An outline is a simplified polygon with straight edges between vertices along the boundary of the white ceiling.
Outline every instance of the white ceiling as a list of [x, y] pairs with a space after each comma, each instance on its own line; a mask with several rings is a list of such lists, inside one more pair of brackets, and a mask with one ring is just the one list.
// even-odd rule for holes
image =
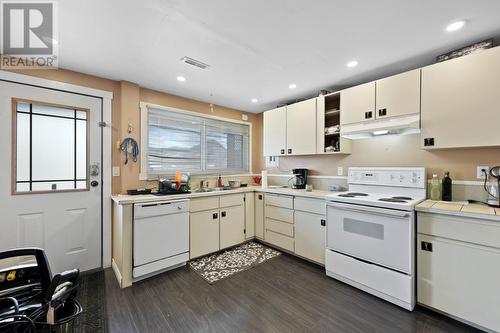
[[[321, 1], [287, 0], [142, 0], [65, 0], [59, 2], [59, 67], [117, 80], [127, 80], [148, 88], [251, 112], [259, 112], [298, 98], [316, 95], [320, 89], [341, 87], [377, 78], [433, 62], [437, 55], [472, 42], [500, 35], [500, 1], [496, 0], [325, 0]], [[210, 68], [203, 71], [180, 62], [182, 56], [188, 56], [210, 64]], [[468, 23], [463, 29], [453, 33], [445, 32], [445, 26], [456, 19], [467, 19]], [[353, 59], [359, 60], [357, 68], [347, 68], [346, 63]], [[180, 75], [186, 77], [186, 82], [180, 84], [175, 78]], [[287, 87], [294, 82], [298, 87], [292, 91]], [[251, 103], [251, 98], [258, 98], [259, 103]]]

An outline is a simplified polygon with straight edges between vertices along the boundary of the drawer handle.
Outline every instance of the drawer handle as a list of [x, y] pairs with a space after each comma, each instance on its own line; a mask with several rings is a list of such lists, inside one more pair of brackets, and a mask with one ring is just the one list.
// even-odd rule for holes
[[281, 149], [281, 153], [282, 155], [285, 154], [285, 149]]
[[262, 195], [258, 195], [258, 199], [261, 200], [263, 199], [263, 196]]
[[321, 219], [321, 226], [326, 226], [326, 220], [325, 219]]
[[218, 213], [214, 213], [213, 215], [213, 219], [218, 219]]
[[432, 252], [433, 252], [433, 248], [432, 243], [423, 241], [421, 243], [421, 248], [423, 251]]

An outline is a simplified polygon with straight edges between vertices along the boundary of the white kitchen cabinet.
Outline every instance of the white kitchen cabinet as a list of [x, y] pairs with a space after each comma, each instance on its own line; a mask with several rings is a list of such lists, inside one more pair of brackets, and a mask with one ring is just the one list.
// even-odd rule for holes
[[311, 99], [296, 103], [287, 106], [286, 123], [286, 131], [287, 155], [301, 155], [316, 154], [316, 98]]
[[208, 254], [219, 250], [219, 209], [214, 210], [191, 213], [190, 216], [190, 259]]
[[317, 97], [316, 102], [316, 112], [317, 124], [316, 133], [317, 137], [316, 142], [316, 154], [347, 154], [351, 153], [351, 140], [340, 137], [340, 118], [342, 117], [342, 113], [340, 109], [340, 91], [326, 95]]
[[421, 69], [418, 69], [381, 79], [376, 81], [376, 111], [375, 118], [379, 119], [420, 113], [420, 75]]
[[498, 222], [464, 217], [454, 217], [438, 214], [418, 213], [417, 260], [417, 299], [419, 303], [478, 326], [500, 332], [500, 318], [498, 314], [500, 307], [500, 289], [497, 284], [500, 279], [500, 226]]
[[500, 132], [497, 127], [500, 120], [500, 46], [491, 49], [428, 66], [422, 69], [421, 143], [423, 148], [446, 148], [496, 146], [500, 146]]
[[265, 219], [264, 218], [265, 241], [271, 244], [294, 253], [294, 231], [293, 227], [294, 223], [293, 218], [293, 196], [270, 194], [266, 194], [265, 199], [264, 213]]
[[264, 112], [263, 117], [263, 139], [264, 143], [263, 148], [264, 156], [279, 156], [286, 155], [287, 139], [287, 131], [286, 127], [287, 121], [287, 114], [286, 107], [281, 107], [276, 109]]
[[256, 193], [254, 194], [255, 198], [255, 234], [258, 239], [264, 240], [264, 194], [262, 193]]
[[252, 191], [252, 193], [246, 193], [245, 196], [245, 239], [250, 239], [254, 237], [255, 237], [255, 195]]
[[340, 113], [341, 111], [340, 125], [351, 124], [375, 119], [375, 98], [376, 84], [374, 81], [343, 90], [340, 93]]
[[245, 214], [244, 205], [240, 205], [238, 206], [229, 207], [225, 208], [221, 208], [220, 213], [220, 249], [222, 249], [236, 245], [241, 243], [245, 241], [245, 235], [244, 231], [245, 227]]
[[305, 258], [321, 264], [325, 264], [325, 243], [326, 209], [326, 202], [323, 200], [296, 197], [294, 200], [294, 206], [295, 210], [294, 214], [295, 232], [295, 253]]

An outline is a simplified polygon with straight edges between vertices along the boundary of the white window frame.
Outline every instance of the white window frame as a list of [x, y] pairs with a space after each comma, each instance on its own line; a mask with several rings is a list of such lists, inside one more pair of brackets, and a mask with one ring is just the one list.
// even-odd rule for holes
[[[140, 150], [141, 161], [140, 180], [156, 180], [159, 175], [148, 175], [147, 171], [148, 139], [148, 109], [156, 109], [188, 115], [222, 121], [245, 125], [249, 126], [249, 142], [248, 173], [231, 175], [224, 175], [224, 177], [233, 176], [247, 176], [253, 174], [252, 169], [252, 123], [221, 117], [208, 115], [201, 113], [165, 106], [144, 102], [140, 102], [141, 141]], [[215, 172], [204, 172], [193, 174], [197, 176], [215, 175]], [[174, 173], [166, 173], [162, 176], [172, 176]], [[202, 163], [206, 163], [203, 160]]]

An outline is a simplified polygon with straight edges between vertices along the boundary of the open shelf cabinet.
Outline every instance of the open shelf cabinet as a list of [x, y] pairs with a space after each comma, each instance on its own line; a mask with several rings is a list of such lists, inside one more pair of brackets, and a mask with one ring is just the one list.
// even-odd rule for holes
[[340, 92], [334, 92], [334, 93], [317, 97], [317, 154], [349, 154], [351, 151], [351, 141], [340, 136], [340, 118], [342, 113], [340, 109], [340, 100], [341, 96]]

